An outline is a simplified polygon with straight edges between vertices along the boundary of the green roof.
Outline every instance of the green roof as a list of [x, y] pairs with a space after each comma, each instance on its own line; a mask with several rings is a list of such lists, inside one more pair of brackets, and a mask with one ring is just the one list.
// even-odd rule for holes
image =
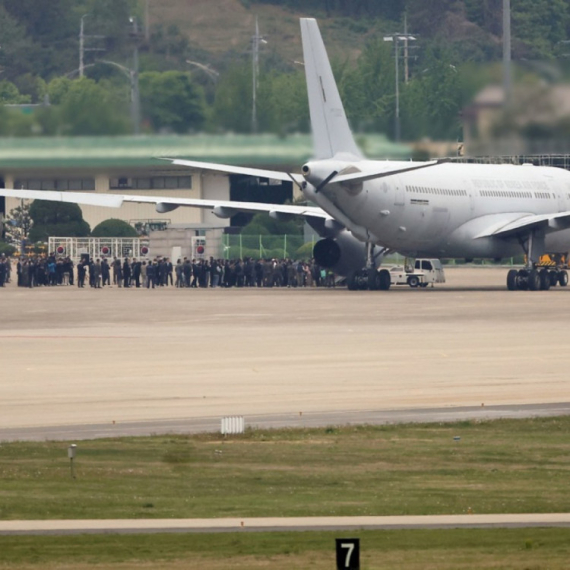
[[[140, 167], [159, 166], [158, 157], [183, 158], [212, 162], [254, 166], [297, 167], [312, 156], [312, 141], [310, 135], [292, 135], [284, 137], [273, 135], [229, 135], [164, 136], [82, 137], [67, 137], [0, 138], [0, 169], [59, 168], [79, 168]], [[392, 143], [381, 135], [363, 135], [357, 137], [358, 143], [368, 157], [372, 159], [406, 159], [412, 155], [409, 147]]]

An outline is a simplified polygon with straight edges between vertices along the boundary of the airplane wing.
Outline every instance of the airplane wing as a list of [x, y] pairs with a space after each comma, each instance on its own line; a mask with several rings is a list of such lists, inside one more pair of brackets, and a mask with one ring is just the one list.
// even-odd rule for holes
[[187, 160], [183, 159], [161, 158], [161, 160], [165, 160], [170, 162], [175, 165], [183, 166], [218, 172], [233, 174], [239, 174], [262, 178], [266, 178], [285, 181], [293, 181], [300, 185], [304, 180], [303, 175], [277, 171], [260, 169], [213, 163]]
[[65, 192], [30, 190], [0, 189], [0, 196], [31, 200], [42, 200], [100, 206], [118, 208], [127, 202], [155, 204], [157, 211], [163, 213], [174, 210], [179, 207], [194, 207], [213, 210], [218, 217], [229, 217], [238, 212], [264, 212], [278, 216], [301, 216], [307, 218], [332, 219], [322, 208], [306, 206], [267, 204], [252, 202], [238, 202], [226, 200], [214, 200], [152, 196], [89, 193], [83, 192]]
[[473, 239], [488, 237], [495, 237], [508, 238], [537, 229], [544, 229], [546, 233], [549, 233], [570, 228], [570, 211], [538, 215], [521, 213], [519, 218], [510, 221], [506, 223], [501, 222], [496, 223], [479, 234]]

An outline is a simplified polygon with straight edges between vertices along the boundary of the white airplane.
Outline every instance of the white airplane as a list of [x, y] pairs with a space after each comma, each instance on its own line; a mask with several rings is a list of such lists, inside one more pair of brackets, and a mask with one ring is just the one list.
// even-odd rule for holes
[[173, 164], [227, 173], [293, 181], [314, 206], [273, 205], [240, 202], [143, 196], [0, 189], [0, 195], [29, 199], [38, 199], [117, 207], [126, 202], [154, 203], [158, 212], [165, 213], [181, 206], [208, 208], [224, 219], [238, 212], [267, 212], [274, 218], [302, 215], [322, 238], [315, 246], [314, 257], [319, 264], [347, 276], [350, 289], [390, 289], [390, 276], [387, 269], [376, 269], [385, 253], [395, 251], [410, 257], [441, 258], [507, 258], [525, 253], [528, 261], [525, 269], [508, 271], [507, 289], [547, 289], [556, 284], [568, 285], [568, 273], [562, 268], [536, 270], [535, 265], [544, 253], [566, 253], [570, 248], [570, 173], [563, 169], [533, 166], [462, 164], [443, 161], [418, 162], [374, 161], [365, 159], [353, 139], [316, 20], [300, 19], [314, 146], [314, 159], [302, 166], [302, 174], [289, 173], [169, 158]]

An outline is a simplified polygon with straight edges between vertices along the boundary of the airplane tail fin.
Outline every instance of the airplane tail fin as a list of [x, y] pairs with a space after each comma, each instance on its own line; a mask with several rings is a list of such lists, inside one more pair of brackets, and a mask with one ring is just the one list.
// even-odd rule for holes
[[325, 159], [340, 155], [362, 158], [362, 154], [355, 142], [349, 126], [323, 41], [316, 20], [307, 18], [301, 18], [301, 29], [305, 69], [309, 101], [310, 115], [313, 133], [313, 144], [316, 159]]

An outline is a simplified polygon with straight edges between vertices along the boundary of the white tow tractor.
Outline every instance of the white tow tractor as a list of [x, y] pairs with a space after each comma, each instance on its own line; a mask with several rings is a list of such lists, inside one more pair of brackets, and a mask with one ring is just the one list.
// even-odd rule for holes
[[396, 266], [389, 269], [391, 280], [391, 285], [408, 285], [413, 288], [421, 287], [426, 288], [430, 283], [432, 286], [436, 283], [445, 283], [445, 276], [442, 264], [439, 259], [421, 259], [411, 260], [405, 259], [405, 266]]

